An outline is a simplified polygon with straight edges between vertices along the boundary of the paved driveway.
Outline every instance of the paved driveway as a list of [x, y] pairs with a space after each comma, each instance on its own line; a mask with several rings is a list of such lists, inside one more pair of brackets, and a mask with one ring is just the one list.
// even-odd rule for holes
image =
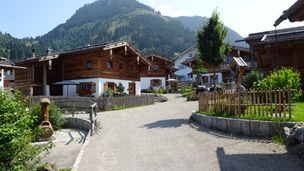
[[244, 171], [248, 170], [257, 171], [269, 170], [278, 171], [282, 170], [303, 171], [304, 169], [303, 164], [298, 157], [286, 153], [283, 146], [264, 140], [257, 140], [239, 137], [234, 137], [216, 132], [200, 127], [193, 123], [189, 123], [188, 119], [192, 111], [197, 109], [197, 102], [186, 102], [184, 98], [181, 98], [176, 95], [168, 95], [170, 101], [163, 103], [158, 103], [154, 105], [118, 111], [108, 112], [104, 112], [100, 114], [102, 122], [102, 128], [99, 133], [91, 138], [87, 147], [79, 164], [79, 171], [129, 170], [132, 171], [141, 170], [145, 171], [150, 170], [191, 170], [206, 171], [213, 170], [232, 171], [237, 170]]

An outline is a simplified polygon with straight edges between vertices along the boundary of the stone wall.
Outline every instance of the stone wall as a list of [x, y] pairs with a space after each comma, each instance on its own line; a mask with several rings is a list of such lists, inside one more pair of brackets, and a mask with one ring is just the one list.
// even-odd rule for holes
[[66, 118], [66, 123], [64, 124], [64, 128], [69, 128], [83, 130], [89, 132], [91, 129], [91, 122], [89, 120], [81, 118], [73, 117], [66, 117], [65, 120]]
[[216, 130], [224, 132], [253, 137], [271, 137], [271, 136], [279, 134], [280, 130], [285, 127], [289, 127], [290, 128], [297, 124], [296, 122], [281, 122], [265, 121], [249, 120], [237, 119], [218, 117], [210, 116], [194, 113], [193, 113], [191, 117], [192, 120], [201, 125], [207, 128]]

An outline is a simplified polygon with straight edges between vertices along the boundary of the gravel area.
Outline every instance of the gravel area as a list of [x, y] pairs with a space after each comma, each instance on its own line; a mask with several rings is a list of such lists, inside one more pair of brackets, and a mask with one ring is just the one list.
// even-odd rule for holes
[[198, 102], [186, 102], [186, 98], [182, 98], [177, 95], [166, 95], [169, 101], [162, 103], [158, 103], [153, 105], [117, 111], [99, 113], [98, 117], [101, 122], [101, 129], [98, 134], [93, 136], [84, 150], [83, 156], [78, 167], [78, 171], [121, 170], [128, 170], [132, 171], [137, 170], [155, 170], [159, 171], [164, 170], [177, 170], [218, 171], [216, 170], [227, 171], [237, 170], [244, 171], [273, 171], [283, 171], [287, 170], [298, 171], [304, 171], [303, 162], [298, 157], [288, 154], [283, 146], [274, 143], [268, 140], [260, 140], [243, 137], [236, 137], [209, 130], [189, 122], [188, 118], [190, 117], [192, 111], [197, 110]]
[[52, 163], [56, 164], [57, 168], [72, 168], [74, 164], [82, 146], [85, 141], [87, 134], [88, 133], [80, 130], [66, 129], [61, 129], [63, 130], [56, 131], [54, 135], [53, 136], [53, 143], [56, 145], [51, 150], [46, 156], [46, 157], [43, 161], [45, 162]]

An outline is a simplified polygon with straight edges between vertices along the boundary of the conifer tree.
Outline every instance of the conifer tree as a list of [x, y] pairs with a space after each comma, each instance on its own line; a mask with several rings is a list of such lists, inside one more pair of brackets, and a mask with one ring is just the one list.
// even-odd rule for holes
[[226, 37], [227, 33], [227, 29], [224, 25], [220, 20], [219, 14], [217, 10], [214, 10], [211, 17], [208, 19], [204, 25], [201, 30], [199, 30], [197, 35], [198, 47], [200, 54], [199, 53], [199, 58], [204, 62], [211, 65], [213, 68], [213, 76], [214, 90], [216, 90], [216, 82], [215, 84], [216, 77], [215, 70], [216, 66], [221, 64], [224, 60], [225, 56], [229, 53], [230, 49], [231, 49], [229, 44], [225, 44], [224, 41], [225, 36]]

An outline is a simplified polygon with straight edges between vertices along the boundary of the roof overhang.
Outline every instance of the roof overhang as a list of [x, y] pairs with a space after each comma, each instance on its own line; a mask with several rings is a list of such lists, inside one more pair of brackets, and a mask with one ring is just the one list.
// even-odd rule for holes
[[275, 21], [274, 26], [276, 27], [282, 22], [287, 19], [289, 19], [290, 22], [301, 21], [303, 21], [304, 19], [304, 0], [297, 0], [289, 9], [285, 10], [281, 16]]
[[233, 61], [230, 63], [229, 68], [237, 67], [238, 68], [243, 67], [247, 67], [248, 66], [246, 62], [241, 58], [243, 57], [233, 57]]
[[28, 69], [25, 67], [17, 66], [9, 65], [0, 64], [0, 68], [7, 69]]

